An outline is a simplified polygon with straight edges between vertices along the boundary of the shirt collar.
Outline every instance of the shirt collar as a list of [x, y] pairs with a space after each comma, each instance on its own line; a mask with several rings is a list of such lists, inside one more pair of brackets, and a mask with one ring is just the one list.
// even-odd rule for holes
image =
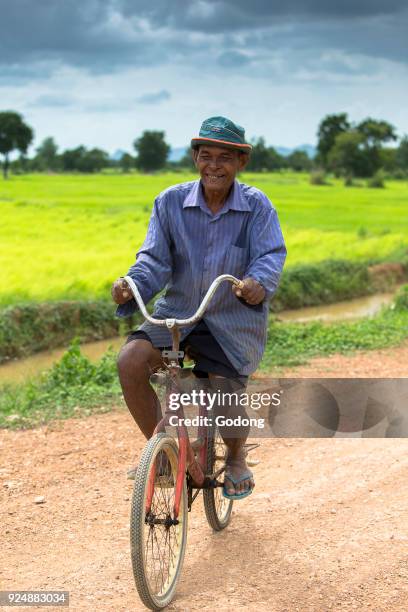
[[[228, 210], [245, 211], [250, 211], [251, 209], [247, 200], [241, 191], [239, 182], [235, 180], [229, 195], [223, 208], [223, 212], [227, 212]], [[205, 206], [205, 203], [201, 187], [201, 180], [194, 181], [194, 183], [192, 188], [186, 197], [183, 203], [183, 208], [190, 207], [201, 207]]]

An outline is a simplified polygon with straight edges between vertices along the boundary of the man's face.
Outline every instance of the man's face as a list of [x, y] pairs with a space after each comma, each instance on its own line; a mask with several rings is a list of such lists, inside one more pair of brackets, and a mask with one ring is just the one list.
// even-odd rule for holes
[[193, 158], [200, 175], [205, 191], [228, 191], [232, 184], [238, 172], [243, 170], [248, 160], [248, 156], [235, 150], [214, 146], [200, 145], [198, 150], [193, 150]]

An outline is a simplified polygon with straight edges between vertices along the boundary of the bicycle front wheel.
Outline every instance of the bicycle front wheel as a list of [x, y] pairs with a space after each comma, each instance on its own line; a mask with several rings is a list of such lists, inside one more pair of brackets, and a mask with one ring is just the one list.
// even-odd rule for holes
[[[222, 494], [222, 487], [207, 489], [203, 490], [204, 507], [207, 520], [212, 529], [216, 531], [221, 531], [230, 523], [233, 501], [225, 498]], [[208, 440], [207, 453], [207, 475], [216, 476], [225, 465], [226, 448], [224, 443], [217, 428], [215, 428], [211, 436]]]
[[[187, 534], [187, 492], [185, 478], [181, 495], [179, 515], [174, 517], [175, 486], [178, 462], [178, 448], [174, 439], [164, 433], [159, 433], [149, 440], [142, 454], [136, 474], [132, 501], [130, 529], [132, 566], [135, 582], [140, 598], [147, 607], [153, 610], [161, 609], [169, 604], [174, 594], [183, 563]], [[153, 496], [149, 505], [149, 477], [154, 478], [154, 489]]]

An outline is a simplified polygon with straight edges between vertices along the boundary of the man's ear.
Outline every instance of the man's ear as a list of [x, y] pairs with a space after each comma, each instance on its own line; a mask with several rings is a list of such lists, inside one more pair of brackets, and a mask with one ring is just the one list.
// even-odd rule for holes
[[197, 166], [198, 151], [199, 150], [194, 148], [192, 149], [191, 150], [191, 156], [195, 165]]
[[239, 155], [239, 171], [243, 171], [249, 162], [250, 156], [249, 154], [244, 152], [240, 152]]

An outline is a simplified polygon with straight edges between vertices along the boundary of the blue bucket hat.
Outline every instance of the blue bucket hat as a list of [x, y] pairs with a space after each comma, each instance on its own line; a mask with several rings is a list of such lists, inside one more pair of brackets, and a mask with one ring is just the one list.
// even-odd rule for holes
[[194, 149], [201, 145], [216, 145], [227, 148], [238, 150], [249, 153], [253, 147], [245, 141], [245, 129], [226, 118], [221, 116], [215, 116], [207, 119], [203, 122], [198, 137], [191, 139], [191, 147]]

